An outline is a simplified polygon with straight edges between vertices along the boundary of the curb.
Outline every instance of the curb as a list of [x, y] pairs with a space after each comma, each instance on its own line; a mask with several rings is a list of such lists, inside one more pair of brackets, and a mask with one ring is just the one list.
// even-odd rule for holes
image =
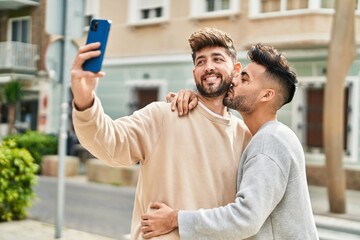
[[359, 240], [360, 238], [360, 222], [358, 221], [351, 220], [321, 215], [314, 215], [314, 217], [317, 228], [326, 229], [344, 233], [348, 233], [350, 234], [359, 236]]

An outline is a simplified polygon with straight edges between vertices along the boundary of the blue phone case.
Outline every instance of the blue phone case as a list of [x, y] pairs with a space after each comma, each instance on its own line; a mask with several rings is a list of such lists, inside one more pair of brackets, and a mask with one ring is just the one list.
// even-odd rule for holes
[[101, 43], [100, 47], [101, 55], [97, 57], [86, 60], [83, 65], [83, 70], [87, 71], [91, 71], [96, 73], [100, 71], [101, 69], [103, 60], [105, 53], [106, 46], [108, 38], [111, 25], [111, 21], [110, 20], [100, 19], [92, 19], [90, 25], [86, 44], [87, 44], [95, 42], [99, 42]]

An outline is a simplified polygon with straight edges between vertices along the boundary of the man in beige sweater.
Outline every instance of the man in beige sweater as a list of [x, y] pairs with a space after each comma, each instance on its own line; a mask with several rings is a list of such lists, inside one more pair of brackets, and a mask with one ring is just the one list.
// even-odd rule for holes
[[[194, 64], [193, 75], [200, 94], [199, 99], [199, 106], [185, 118], [180, 118], [170, 110], [170, 104], [163, 102], [155, 102], [135, 112], [131, 115], [114, 120], [105, 114], [100, 101], [95, 94], [95, 89], [99, 78], [104, 76], [103, 72], [95, 73], [83, 71], [82, 66], [85, 60], [99, 55], [99, 43], [89, 44], [80, 48], [74, 62], [71, 73], [72, 77], [72, 88], [74, 99], [73, 121], [76, 133], [81, 144], [99, 159], [112, 166], [128, 166], [136, 163], [140, 163], [140, 173], [136, 190], [131, 232], [132, 239], [142, 239], [141, 232], [141, 215], [148, 212], [149, 204], [154, 201], [162, 201], [176, 209], [194, 210], [200, 208], [210, 208], [228, 204], [235, 198], [236, 190], [236, 179], [240, 156], [250, 139], [251, 135], [244, 123], [229, 112], [223, 104], [223, 99], [231, 83], [232, 75], [239, 72], [241, 67], [240, 63], [236, 62], [236, 53], [231, 39], [224, 32], [211, 28], [206, 28], [192, 34], [189, 40]], [[180, 239], [177, 230], [158, 238], [165, 239]]]

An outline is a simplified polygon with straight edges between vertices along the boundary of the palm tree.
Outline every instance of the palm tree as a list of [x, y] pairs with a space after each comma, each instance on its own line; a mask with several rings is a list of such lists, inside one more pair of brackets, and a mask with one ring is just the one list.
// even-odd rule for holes
[[12, 134], [14, 126], [16, 117], [16, 106], [17, 104], [21, 99], [23, 95], [22, 87], [21, 83], [15, 80], [14, 80], [5, 84], [4, 89], [4, 94], [5, 102], [7, 103], [8, 107], [8, 134]]

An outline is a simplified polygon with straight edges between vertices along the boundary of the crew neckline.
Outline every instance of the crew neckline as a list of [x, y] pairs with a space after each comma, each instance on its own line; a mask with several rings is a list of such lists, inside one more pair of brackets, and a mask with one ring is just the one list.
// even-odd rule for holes
[[194, 108], [199, 110], [201, 114], [202, 114], [210, 120], [216, 122], [223, 124], [231, 124], [231, 120], [232, 116], [231, 112], [225, 111], [227, 112], [227, 116], [223, 116], [216, 113], [215, 113], [209, 109], [206, 105], [199, 101], [198, 104], [200, 108]]

